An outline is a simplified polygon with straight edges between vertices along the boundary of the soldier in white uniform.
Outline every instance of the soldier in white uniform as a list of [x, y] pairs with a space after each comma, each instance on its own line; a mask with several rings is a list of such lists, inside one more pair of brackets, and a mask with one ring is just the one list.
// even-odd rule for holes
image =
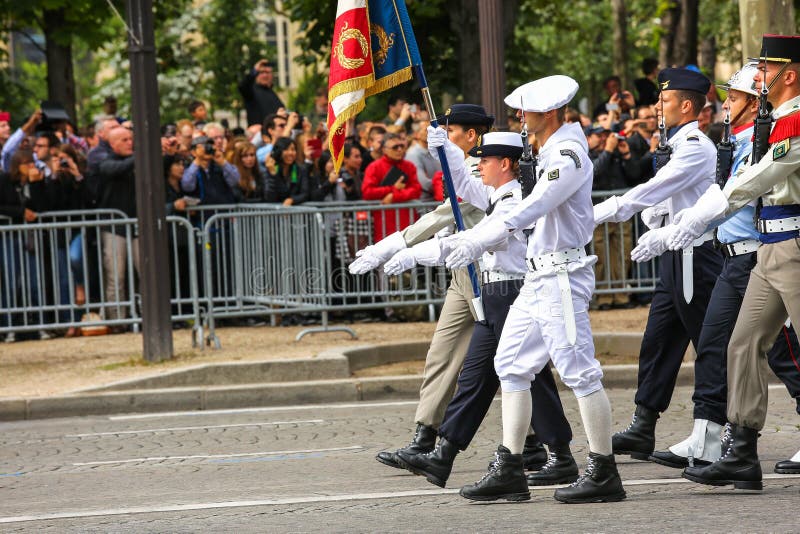
[[595, 356], [588, 311], [595, 283], [593, 267], [597, 257], [585, 254], [585, 246], [591, 241], [594, 228], [591, 198], [593, 170], [585, 137], [579, 124], [564, 124], [565, 107], [579, 89], [573, 78], [557, 75], [530, 82], [513, 91], [505, 100], [507, 105], [519, 110], [541, 146], [538, 157], [538, 179], [531, 194], [502, 219], [489, 220], [478, 228], [458, 234], [461, 238], [447, 259], [448, 267], [459, 267], [477, 259], [486, 251], [502, 248], [518, 233], [531, 228], [526, 251], [528, 266], [525, 282], [506, 319], [495, 359], [495, 368], [500, 379], [502, 394], [503, 438], [487, 474], [475, 484], [462, 488], [461, 496], [473, 500], [525, 500], [529, 498], [521, 455], [532, 409], [528, 388], [535, 375], [552, 360], [562, 380], [576, 395], [589, 444], [589, 459], [585, 474], [569, 487], [558, 489], [553, 496], [559, 501], [571, 503], [618, 501], [626, 498], [611, 450], [611, 408], [601, 381], [602, 370]]
[[[458, 380], [457, 394], [449, 404], [442, 424], [439, 428], [439, 441], [433, 452], [413, 454], [398, 450], [397, 456], [405, 467], [414, 473], [424, 476], [432, 483], [444, 487], [457, 454], [466, 449], [486, 416], [499, 385], [493, 362], [506, 317], [522, 286], [527, 269], [525, 258], [526, 244], [524, 235], [518, 233], [503, 250], [484, 253], [480, 263], [485, 320], [476, 323], [465, 361]], [[437, 147], [443, 147], [451, 170], [456, 194], [470, 204], [485, 210], [487, 215], [475, 228], [506, 217], [523, 200], [520, 185], [516, 178], [519, 172], [518, 161], [523, 151], [522, 137], [517, 133], [497, 132], [484, 134], [480, 145], [472, 149], [469, 154], [480, 159], [479, 165], [480, 179], [471, 176], [458, 146], [448, 141], [444, 130], [430, 127], [428, 133], [429, 148], [435, 155]], [[578, 469], [569, 449], [570, 429], [548, 368], [537, 376], [531, 388], [534, 409], [531, 424], [536, 433], [551, 449], [547, 467], [528, 477], [530, 486], [573, 482], [578, 476]], [[442, 265], [450, 250], [450, 246], [457, 238], [457, 234], [442, 239], [438, 237], [397, 253], [385, 266], [386, 274], [397, 274], [419, 263], [425, 265]]]
[[[709, 232], [683, 250], [674, 252], [659, 249], [661, 273], [654, 293], [639, 355], [638, 385], [634, 400], [636, 407], [631, 423], [624, 431], [613, 434], [614, 454], [628, 454], [635, 459], [648, 460], [654, 452], [656, 423], [660, 413], [668, 408], [682, 360], [690, 341], [697, 350], [703, 322], [714, 285], [722, 267], [722, 255], [712, 246], [713, 234]], [[715, 179], [716, 148], [712, 141], [698, 129], [696, 119], [704, 104], [710, 81], [700, 73], [685, 69], [668, 68], [660, 71], [662, 121], [669, 130], [667, 136], [671, 154], [669, 161], [658, 170], [653, 178], [618, 197], [614, 196], [594, 207], [596, 224], [626, 221], [639, 211], [661, 203], [666, 206], [668, 221], [680, 210], [693, 204]], [[721, 427], [716, 426], [711, 440], [719, 439]], [[711, 363], [706, 359], [695, 364]]]
[[[438, 427], [452, 398], [474, 328], [475, 320], [472, 308], [472, 289], [466, 268], [452, 271], [452, 278], [428, 353], [415, 417], [417, 428], [411, 443], [402, 449], [410, 454], [430, 452], [434, 448]], [[438, 232], [454, 226], [454, 217], [449, 200], [411, 225], [358, 252], [357, 258], [349, 267], [351, 274], [362, 274], [379, 266], [391, 258], [395, 253], [428, 239]], [[444, 115], [437, 118], [440, 123], [446, 124], [451, 138], [464, 154], [474, 147], [481, 134], [487, 133], [495, 118], [487, 114], [482, 106], [471, 104], [453, 104]], [[531, 434], [526, 442], [526, 465], [531, 469], [542, 467], [547, 462], [547, 454], [536, 436]], [[484, 217], [484, 210], [463, 201], [460, 205], [466, 228], [470, 228]], [[553, 424], [560, 430], [551, 438], [568, 444], [571, 439], [571, 430], [562, 412], [561, 420]], [[380, 463], [396, 468], [402, 468], [395, 451], [381, 451], [376, 458]], [[466, 163], [473, 175], [477, 175], [478, 158], [468, 157]], [[549, 378], [550, 390], [547, 394], [558, 396], [552, 374]]]

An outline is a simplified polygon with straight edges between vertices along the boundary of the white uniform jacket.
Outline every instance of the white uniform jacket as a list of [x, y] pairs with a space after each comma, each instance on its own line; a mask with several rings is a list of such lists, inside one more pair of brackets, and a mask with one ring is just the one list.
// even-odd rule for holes
[[618, 198], [618, 211], [607, 221], [612, 222], [621, 222], [630, 219], [635, 213], [665, 200], [669, 211], [669, 222], [682, 209], [693, 206], [697, 200], [715, 180], [716, 164], [716, 148], [711, 140], [698, 129], [696, 120], [683, 125], [667, 142], [672, 148], [672, 154], [668, 163], [657, 172], [655, 176], [646, 182], [636, 186]]

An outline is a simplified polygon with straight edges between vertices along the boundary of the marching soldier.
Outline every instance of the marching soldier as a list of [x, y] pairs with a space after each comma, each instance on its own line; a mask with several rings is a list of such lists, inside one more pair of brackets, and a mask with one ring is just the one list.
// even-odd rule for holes
[[[426, 477], [429, 482], [444, 488], [457, 454], [468, 446], [486, 415], [500, 383], [492, 363], [508, 311], [522, 286], [526, 272], [524, 235], [511, 239], [506, 250], [483, 254], [481, 263], [482, 296], [487, 320], [476, 323], [465, 361], [458, 379], [457, 393], [448, 406], [439, 432], [439, 441], [433, 452], [412, 454], [398, 450], [397, 455], [404, 467], [412, 472]], [[519, 167], [518, 161], [523, 151], [521, 136], [515, 133], [495, 132], [482, 135], [481, 143], [469, 152], [470, 156], [480, 158], [478, 166], [480, 178], [471, 177], [460, 148], [447, 140], [447, 135], [443, 129], [428, 127], [429, 150], [435, 154], [438, 147], [444, 147], [456, 193], [468, 203], [485, 210], [486, 216], [476, 227], [503, 218], [517, 206], [523, 197], [518, 179]], [[528, 475], [529, 485], [548, 485], [574, 482], [578, 476], [578, 467], [570, 451], [571, 429], [564, 415], [551, 373], [549, 369], [537, 376], [531, 389], [534, 408], [531, 423], [536, 435], [551, 448], [548, 463], [541, 471]], [[457, 234], [443, 239], [435, 238], [399, 252], [386, 265], [386, 274], [396, 274], [417, 264], [441, 265], [450, 250], [449, 244], [458, 238]]]
[[[728, 347], [728, 393], [727, 416], [732, 426], [729, 445], [719, 460], [707, 466], [686, 468], [682, 476], [695, 482], [712, 485], [732, 484], [739, 489], [762, 490], [762, 473], [757, 453], [757, 439], [766, 417], [767, 397], [766, 353], [788, 316], [795, 325], [800, 324], [800, 36], [764, 35], [755, 83], [773, 106], [771, 117], [775, 120], [768, 137], [768, 148], [758, 162], [748, 167], [723, 192], [715, 183], [692, 208], [679, 213], [669, 239], [669, 247], [678, 247], [705, 230], [711, 221], [730, 215], [760, 197], [762, 205], [758, 214], [757, 227], [761, 235], [756, 266], [752, 270], [739, 314]], [[790, 460], [778, 462], [776, 472], [800, 472], [800, 452]], [[760, 153], [758, 144], [753, 150], [757, 157]]]
[[[660, 413], [668, 409], [680, 365], [690, 341], [697, 350], [701, 330], [711, 292], [721, 268], [722, 257], [712, 244], [713, 233], [708, 232], [679, 252], [665, 252], [665, 245], [655, 255], [661, 255], [661, 275], [655, 290], [640, 350], [638, 384], [635, 400], [636, 406], [632, 421], [626, 430], [613, 434], [614, 454], [627, 454], [636, 459], [647, 460], [654, 451], [656, 422]], [[642, 209], [664, 202], [670, 218], [680, 210], [693, 204], [714, 180], [716, 148], [712, 141], [698, 129], [697, 117], [704, 105], [710, 82], [703, 74], [686, 69], [667, 68], [658, 74], [661, 92], [662, 129], [670, 128], [667, 134], [671, 157], [650, 180], [633, 188], [620, 197], [614, 196], [594, 207], [595, 224], [625, 221]], [[711, 431], [719, 440], [721, 427], [712, 427]]]
[[[756, 251], [760, 244], [759, 234], [754, 225], [755, 207], [747, 205], [717, 227], [718, 246], [724, 257], [723, 268], [713, 290], [700, 336], [695, 367], [694, 426], [690, 436], [666, 450], [654, 452], [651, 458], [656, 463], [682, 469], [688, 466], [691, 456], [695, 465], [708, 465], [721, 456], [719, 430], [726, 423], [727, 383], [727, 348], [752, 269], [756, 263]], [[758, 93], [753, 80], [757, 71], [755, 62], [746, 65], [721, 86], [728, 94], [723, 107], [729, 117], [726, 121], [731, 134], [729, 153], [727, 144], [719, 149], [717, 175], [718, 181], [728, 180], [728, 168], [732, 177], [729, 181], [735, 184], [737, 171], [746, 165], [753, 146], [752, 139], [758, 103]], [[769, 365], [786, 385], [792, 397], [796, 398], [800, 411], [800, 370], [796, 366], [791, 354], [800, 354], [794, 330], [783, 326], [768, 354]]]
[[[437, 430], [455, 390], [457, 380], [465, 358], [476, 321], [471, 303], [473, 297], [471, 283], [466, 269], [452, 270], [452, 278], [426, 359], [416, 416], [417, 427], [413, 440], [409, 445], [394, 452], [386, 451], [380, 452], [375, 459], [394, 468], [403, 468], [397, 458], [397, 452], [403, 451], [409, 454], [432, 452], [436, 442]], [[454, 217], [448, 201], [410, 226], [357, 253], [357, 258], [349, 267], [351, 274], [362, 274], [383, 264], [398, 252], [428, 239], [438, 232], [454, 225]], [[448, 127], [450, 137], [465, 155], [474, 146], [481, 135], [488, 132], [494, 121], [494, 115], [487, 115], [483, 107], [471, 104], [454, 104], [437, 120]], [[542, 467], [546, 463], [547, 454], [536, 436], [531, 434], [526, 442], [526, 464], [530, 469]], [[467, 203], [460, 203], [466, 228], [470, 228], [483, 218], [485, 211]], [[478, 159], [470, 157], [466, 162], [472, 173], [476, 173]], [[553, 377], [549, 376], [553, 394], [558, 398]]]
[[526, 257], [528, 268], [524, 284], [506, 318], [495, 358], [495, 366], [502, 389], [503, 438], [487, 474], [475, 484], [463, 487], [460, 494], [467, 499], [481, 501], [501, 499], [520, 501], [530, 498], [522, 463], [523, 446], [532, 411], [529, 389], [531, 380], [552, 360], [562, 380], [576, 395], [589, 444], [589, 458], [585, 474], [570, 486], [556, 490], [554, 498], [569, 503], [619, 501], [626, 497], [615, 463], [611, 447], [611, 408], [601, 381], [602, 370], [595, 356], [588, 311], [595, 281], [593, 267], [597, 257], [586, 255], [585, 247], [591, 240], [594, 227], [591, 202], [592, 168], [585, 136], [579, 124], [564, 124], [565, 107], [578, 91], [578, 84], [570, 77], [558, 75], [537, 80], [519, 87], [506, 98], [506, 104], [520, 111], [521, 116], [540, 144], [538, 179], [531, 193], [503, 218], [492, 218], [474, 229], [457, 234], [458, 242], [445, 261], [451, 269], [467, 265], [489, 250], [500, 250], [520, 232], [528, 235]]

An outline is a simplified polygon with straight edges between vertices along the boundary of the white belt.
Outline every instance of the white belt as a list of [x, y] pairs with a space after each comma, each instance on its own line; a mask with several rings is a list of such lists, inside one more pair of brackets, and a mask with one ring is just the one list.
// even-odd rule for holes
[[755, 239], [748, 239], [729, 244], [721, 243], [721, 249], [724, 255], [728, 258], [745, 254], [756, 252], [761, 244], [761, 242]]
[[581, 248], [573, 248], [544, 254], [528, 259], [531, 268], [535, 271], [551, 268], [556, 273], [562, 307], [562, 312], [567, 340], [570, 345], [575, 345], [577, 337], [576, 323], [567, 266], [570, 262], [574, 262], [586, 257], [585, 249]]
[[540, 255], [533, 258], [528, 258], [528, 262], [531, 269], [535, 271], [555, 267], [559, 265], [566, 264], [585, 258], [586, 254], [584, 248], [573, 248]]
[[766, 234], [800, 230], [800, 216], [794, 216], [796, 217], [791, 217], [779, 219], [759, 219], [757, 223], [757, 228], [759, 232]]
[[682, 261], [683, 259], [682, 269], [683, 295], [686, 302], [690, 303], [693, 297], [693, 251], [694, 247], [700, 246], [714, 237], [713, 231], [709, 231], [703, 234], [688, 247], [682, 250]]
[[518, 273], [514, 274], [497, 271], [483, 271], [481, 274], [481, 280], [482, 284], [487, 284], [497, 282], [513, 280], [521, 280], [525, 278], [525, 273]]

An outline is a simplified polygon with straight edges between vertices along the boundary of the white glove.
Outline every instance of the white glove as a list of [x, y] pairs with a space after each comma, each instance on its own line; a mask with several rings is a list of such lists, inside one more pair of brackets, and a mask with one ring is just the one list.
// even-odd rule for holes
[[431, 155], [438, 160], [440, 160], [438, 148], [443, 148], [448, 165], [455, 185], [457, 190], [460, 183], [469, 179], [469, 170], [464, 161], [464, 152], [456, 145], [450, 141], [445, 130], [441, 128], [434, 128], [429, 126], [427, 130], [428, 134], [428, 148]]
[[417, 263], [414, 256], [413, 249], [407, 248], [398, 252], [384, 264], [384, 272], [388, 275], [397, 275], [414, 267]]
[[373, 246], [369, 246], [364, 249], [357, 252], [357, 258], [349, 264], [348, 268], [350, 273], [356, 275], [363, 274], [376, 268], [381, 264], [381, 260], [370, 250]]
[[676, 250], [686, 248], [705, 232], [711, 222], [721, 217], [728, 208], [728, 200], [717, 184], [712, 184], [708, 189], [697, 201], [694, 206], [684, 209], [674, 217], [673, 223], [676, 227], [668, 241], [669, 249]]
[[462, 232], [455, 236], [460, 236], [455, 247], [445, 260], [447, 267], [451, 269], [463, 267], [478, 259], [486, 251], [500, 246], [512, 236], [503, 220], [488, 218], [483, 220], [479, 226], [468, 231]]
[[[450, 252], [455, 241], [452, 238], [442, 239], [435, 237], [434, 238], [415, 245], [412, 249], [416, 263], [426, 266], [436, 266], [443, 263], [443, 258]], [[447, 245], [443, 245], [446, 241]]]
[[667, 241], [674, 229], [674, 225], [668, 225], [661, 228], [657, 228], [644, 233], [639, 239], [636, 247], [632, 250], [631, 255], [632, 260], [639, 263], [648, 261], [664, 253], [668, 249]]
[[664, 216], [669, 214], [668, 206], [664, 203], [659, 203], [651, 207], [645, 208], [641, 213], [642, 220], [647, 227], [652, 230], [653, 229], [661, 227], [664, 222]]
[[395, 232], [376, 243], [356, 252], [356, 259], [349, 266], [349, 271], [353, 274], [363, 274], [377, 267], [388, 260], [397, 252], [407, 247], [406, 243], [400, 232]]
[[460, 241], [458, 246], [446, 257], [446, 266], [450, 269], [455, 269], [467, 266], [481, 257], [485, 249], [479, 241]]
[[597, 226], [608, 221], [612, 221], [614, 217], [619, 209], [619, 202], [618, 197], [613, 196], [598, 204], [594, 205], [594, 216], [595, 226]]
[[448, 135], [446, 130], [440, 127], [427, 126], [427, 142], [430, 153], [436, 157], [437, 153], [437, 148], [445, 146], [445, 145], [448, 140]]

